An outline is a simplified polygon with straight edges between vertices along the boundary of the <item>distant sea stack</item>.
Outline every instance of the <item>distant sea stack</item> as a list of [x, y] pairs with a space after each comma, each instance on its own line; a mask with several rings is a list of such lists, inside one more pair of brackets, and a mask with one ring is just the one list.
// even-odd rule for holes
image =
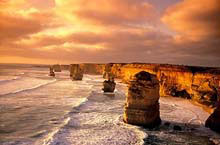
[[49, 69], [50, 73], [49, 71], [49, 76], [55, 77], [55, 73], [54, 72], [53, 67], [50, 67]]
[[83, 70], [82, 66], [81, 68], [79, 64], [71, 64], [70, 67], [70, 76], [72, 80], [82, 80], [84, 71]]
[[159, 108], [159, 82], [156, 77], [156, 76], [144, 71], [141, 71], [135, 75], [129, 83], [128, 94], [126, 100], [125, 109], [123, 118], [125, 122], [130, 124], [139, 125], [147, 127], [152, 128], [159, 125], [161, 122]]
[[61, 66], [59, 64], [55, 64], [54, 66], [53, 64], [53, 68], [54, 72], [61, 72], [62, 70], [61, 71]]

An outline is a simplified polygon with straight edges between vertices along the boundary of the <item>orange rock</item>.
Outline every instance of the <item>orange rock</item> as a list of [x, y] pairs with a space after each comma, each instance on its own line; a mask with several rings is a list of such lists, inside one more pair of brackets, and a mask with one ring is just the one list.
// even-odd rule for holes
[[156, 75], [160, 83], [160, 96], [180, 97], [190, 99], [201, 104], [206, 106], [211, 107], [215, 106], [217, 99], [219, 95], [220, 79], [220, 68], [202, 67], [187, 66], [179, 65], [157, 64], [131, 63], [133, 64], [111, 64], [111, 69], [109, 65], [108, 70], [117, 78], [123, 79], [123, 82], [128, 83], [136, 73], [143, 71], [149, 72], [150, 73]]
[[161, 120], [160, 118], [159, 107], [159, 101], [158, 103], [159, 97], [159, 83], [155, 75], [142, 71], [142, 72], [136, 74], [130, 82], [129, 85], [128, 94], [126, 100], [125, 108], [123, 117], [125, 122], [131, 124], [140, 125], [148, 127], [154, 127], [160, 124]]
[[52, 67], [50, 67], [50, 71], [49, 76], [55, 77], [55, 74]]
[[70, 76], [72, 80], [82, 80], [83, 76], [83, 70], [80, 66], [79, 64], [71, 64], [70, 67]]

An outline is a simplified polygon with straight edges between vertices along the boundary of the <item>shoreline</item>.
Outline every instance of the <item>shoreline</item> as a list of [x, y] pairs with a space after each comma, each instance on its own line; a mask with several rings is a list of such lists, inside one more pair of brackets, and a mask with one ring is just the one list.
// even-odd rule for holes
[[[195, 145], [203, 143], [205, 145], [209, 145], [216, 144], [220, 143], [220, 135], [210, 130], [204, 126], [204, 122], [209, 115], [209, 113], [204, 110], [200, 107], [192, 103], [188, 100], [182, 98], [164, 97], [160, 97], [160, 108], [162, 123], [159, 127], [151, 130], [145, 128], [127, 124], [124, 123], [122, 119], [123, 111], [125, 100], [126, 89], [126, 84], [121, 83], [125, 90], [121, 90], [117, 88], [117, 92], [115, 94], [104, 94], [100, 91], [93, 91], [91, 95], [88, 98], [88, 102], [87, 102], [78, 108], [74, 109], [72, 113], [70, 113], [70, 119], [69, 123], [65, 126], [55, 135], [51, 145], [55, 145], [60, 143], [65, 144], [75, 144], [73, 145], [82, 144], [101, 144], [105, 145], [112, 144], [141, 144], [145, 145], [151, 143], [158, 144], [162, 144], [171, 143], [175, 144], [186, 142], [189, 144]], [[174, 126], [179, 126], [182, 130], [173, 130]], [[116, 108], [115, 104], [110, 103], [115, 102], [119, 103]], [[130, 139], [137, 141], [131, 143]], [[95, 86], [101, 89], [101, 85]], [[170, 123], [169, 127], [166, 123]], [[125, 141], [120, 143], [120, 140]], [[117, 135], [114, 133], [117, 132]], [[120, 127], [120, 131], [118, 130]]]
[[[101, 91], [93, 91], [91, 95], [88, 97], [88, 101], [83, 105], [77, 108], [73, 109], [72, 113], [70, 113], [70, 119], [69, 123], [60, 130], [54, 137], [54, 139], [51, 145], [62, 144], [71, 144], [75, 145], [86, 144], [99, 144], [103, 145], [118, 144], [135, 144], [137, 145], [144, 144], [143, 140], [146, 136], [145, 132], [141, 131], [141, 127], [134, 126], [124, 123], [122, 119], [123, 108], [124, 104], [125, 96], [121, 91], [122, 90], [118, 88], [115, 94], [105, 94]], [[117, 85], [119, 87], [123, 87], [125, 86]], [[95, 86], [100, 88], [101, 86]]]

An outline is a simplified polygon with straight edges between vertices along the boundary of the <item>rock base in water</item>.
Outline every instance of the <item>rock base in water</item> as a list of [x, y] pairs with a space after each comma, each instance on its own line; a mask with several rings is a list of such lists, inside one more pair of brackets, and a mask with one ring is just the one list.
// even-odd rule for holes
[[71, 77], [71, 78], [73, 81], [76, 80], [82, 80], [83, 78], [83, 74], [76, 74]]
[[84, 72], [82, 68], [81, 68], [79, 64], [71, 64], [70, 67], [70, 76], [72, 80], [82, 80], [83, 76], [83, 72]]
[[52, 67], [50, 67], [50, 71], [49, 76], [55, 77], [55, 74]]
[[116, 84], [114, 81], [108, 80], [109, 81], [104, 81], [103, 84], [104, 88], [102, 90], [105, 92], [114, 92]]
[[54, 72], [50, 72], [49, 76], [55, 77], [55, 73]]
[[[149, 108], [147, 109], [131, 109], [127, 107], [125, 107], [125, 110], [123, 118], [124, 118], [124, 122], [135, 125], [138, 125], [143, 126], [149, 128], [153, 128], [161, 124], [161, 122], [159, 110], [159, 102], [158, 105], [149, 106]], [[157, 110], [159, 111], [156, 111]]]

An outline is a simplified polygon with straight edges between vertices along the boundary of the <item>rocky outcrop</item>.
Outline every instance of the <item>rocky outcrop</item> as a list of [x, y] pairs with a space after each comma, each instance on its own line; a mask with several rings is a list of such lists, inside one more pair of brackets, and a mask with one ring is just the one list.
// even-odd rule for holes
[[108, 79], [110, 80], [105, 80], [103, 83], [103, 88], [104, 86], [103, 91], [106, 92], [114, 92], [116, 84], [114, 81], [115, 80], [112, 80]]
[[80, 67], [84, 70], [84, 74], [98, 75], [103, 74], [105, 66], [105, 64], [97, 64], [87, 63], [83, 63], [85, 64], [80, 64]]
[[82, 80], [83, 76], [83, 72], [84, 73], [82, 68], [81, 68], [79, 64], [71, 64], [70, 67], [70, 76], [72, 80]]
[[219, 100], [218, 105], [217, 107], [214, 111], [209, 117], [206, 121], [205, 124], [205, 126], [211, 129], [212, 130], [220, 133], [220, 102]]
[[59, 64], [55, 64], [54, 66], [53, 64], [53, 68], [54, 72], [61, 72], [62, 70], [61, 71], [61, 66]]
[[209, 107], [215, 107], [217, 99], [219, 95], [220, 79], [220, 68], [199, 67], [187, 66], [174, 65], [160, 64], [146, 64], [134, 63], [132, 64], [114, 64], [108, 65], [108, 73], [112, 73], [115, 77], [123, 80], [123, 82], [128, 83], [136, 73], [143, 71], [149, 72], [150, 73], [156, 75], [160, 83], [160, 96], [182, 97], [183, 98], [191, 99], [194, 101]]
[[49, 70], [50, 70], [49, 75], [50, 76], [55, 77], [55, 74], [52, 67], [50, 67]]
[[156, 76], [151, 74], [144, 71], [137, 73], [129, 83], [128, 95], [127, 95], [125, 107], [124, 111], [124, 115], [123, 117], [125, 122], [130, 124], [139, 125], [147, 127], [153, 127], [158, 126], [161, 122], [159, 110], [159, 82], [156, 77]]

